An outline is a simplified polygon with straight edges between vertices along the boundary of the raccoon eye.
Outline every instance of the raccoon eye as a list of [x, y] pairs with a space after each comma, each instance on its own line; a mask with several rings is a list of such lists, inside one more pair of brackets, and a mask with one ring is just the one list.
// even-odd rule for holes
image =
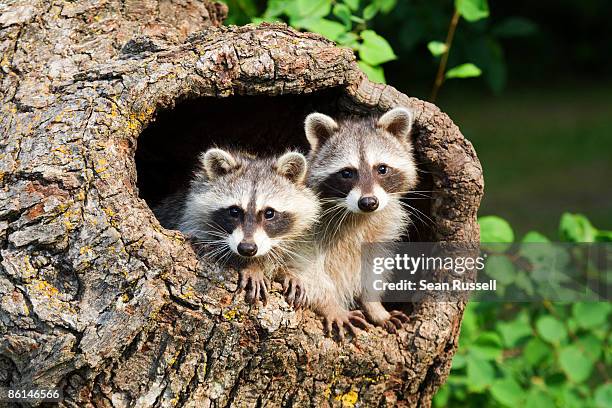
[[389, 168], [385, 165], [383, 164], [378, 166], [377, 170], [380, 175], [384, 175], [388, 173]]
[[236, 206], [231, 206], [228, 211], [230, 216], [234, 218], [238, 218], [240, 216], [241, 210], [240, 208]]
[[267, 208], [264, 213], [264, 218], [268, 220], [274, 218], [275, 214], [276, 214], [274, 209], [270, 208]]
[[348, 179], [353, 177], [354, 173], [352, 169], [344, 169], [340, 171], [342, 178]]

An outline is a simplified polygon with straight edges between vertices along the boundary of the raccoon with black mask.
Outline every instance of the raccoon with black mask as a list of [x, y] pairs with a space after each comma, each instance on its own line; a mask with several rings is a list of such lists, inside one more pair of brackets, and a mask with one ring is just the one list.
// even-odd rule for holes
[[[351, 117], [337, 122], [329, 116], [318, 113], [309, 114], [305, 122], [305, 133], [311, 147], [307, 185], [317, 193], [322, 205], [321, 219], [315, 228], [316, 245], [308, 253], [309, 264], [293, 266], [293, 272], [301, 281], [305, 305], [315, 310], [325, 318], [328, 332], [335, 326], [342, 339], [344, 327], [354, 332], [354, 325], [363, 327], [365, 323], [360, 310], [351, 310], [360, 306], [369, 321], [394, 333], [408, 317], [400, 311], [387, 311], [382, 305], [379, 294], [363, 291], [372, 284], [361, 280], [362, 244], [398, 241], [410, 221], [400, 199], [417, 185], [417, 172], [409, 136], [413, 122], [413, 114], [405, 108], [394, 108], [380, 117]], [[389, 276], [383, 274], [376, 279], [388, 280]], [[373, 256], [373, 251], [369, 251], [364, 257]]]
[[228, 263], [240, 270], [240, 287], [246, 290], [246, 300], [253, 302], [260, 298], [265, 304], [268, 296], [269, 278], [273, 277], [283, 281], [286, 286], [299, 286], [285, 274], [287, 260], [303, 245], [307, 245], [310, 240], [311, 228], [318, 217], [319, 205], [316, 196], [305, 184], [307, 165], [305, 157], [301, 153], [290, 151], [278, 157], [259, 158], [244, 152], [211, 148], [200, 156], [201, 169], [196, 172], [188, 188], [167, 199], [153, 211], [164, 227], [179, 230], [189, 237], [195, 245], [208, 250], [207, 255], [221, 262]]

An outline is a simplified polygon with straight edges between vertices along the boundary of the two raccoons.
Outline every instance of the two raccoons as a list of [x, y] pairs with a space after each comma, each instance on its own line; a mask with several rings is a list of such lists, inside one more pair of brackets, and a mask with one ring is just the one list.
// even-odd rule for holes
[[311, 150], [308, 160], [298, 152], [289, 152], [274, 159], [262, 159], [243, 153], [212, 148], [201, 156], [202, 168], [187, 190], [166, 199], [155, 211], [163, 226], [181, 230], [197, 245], [203, 244], [210, 250], [208, 254], [222, 261], [232, 262], [241, 272], [240, 284], [247, 292], [247, 301], [267, 300], [267, 278], [274, 277], [284, 284], [286, 300], [295, 307], [309, 307], [324, 317], [328, 333], [335, 326], [340, 337], [344, 338], [344, 328], [354, 333], [354, 325], [365, 328], [366, 319], [393, 332], [406, 320], [406, 315], [396, 311], [389, 313], [375, 296], [363, 293], [364, 284], [361, 280], [362, 243], [397, 241], [410, 221], [399, 199], [416, 185], [417, 177], [409, 136], [413, 121], [411, 111], [396, 107], [378, 118], [351, 118], [337, 122], [324, 114], [314, 113], [306, 118], [305, 131]]

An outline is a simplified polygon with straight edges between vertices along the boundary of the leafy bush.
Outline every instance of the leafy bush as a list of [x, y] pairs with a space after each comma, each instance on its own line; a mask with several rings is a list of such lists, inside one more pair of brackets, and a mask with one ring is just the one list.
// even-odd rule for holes
[[[252, 0], [227, 0], [230, 10], [227, 24], [243, 24], [248, 22], [259, 23], [263, 22], [284, 21], [296, 28], [318, 33], [339, 44], [354, 49], [359, 59], [359, 65], [372, 81], [384, 83], [385, 79], [382, 64], [398, 58], [387, 40], [372, 28], [374, 19], [378, 16], [387, 15], [396, 8], [397, 0], [268, 0], [263, 10], [259, 10], [259, 2]], [[459, 17], [463, 17], [470, 24], [489, 17], [489, 9], [487, 0], [455, 0], [455, 14], [452, 19], [450, 15], [445, 17], [451, 20], [447, 42], [428, 41], [424, 44], [431, 53], [434, 58], [440, 59], [440, 79], [465, 78], [480, 76], [482, 72], [478, 66], [470, 62], [459, 64], [446, 71], [447, 58]], [[430, 6], [438, 9], [440, 5], [429, 2]], [[504, 30], [513, 30], [511, 23]], [[441, 80], [437, 87], [441, 86]]]
[[[531, 304], [475, 302], [468, 303], [463, 321], [457, 354], [454, 359], [451, 374], [447, 383], [434, 398], [435, 406], [511, 406], [522, 405], [539, 408], [556, 407], [585, 407], [608, 408], [612, 406], [612, 385], [609, 381], [612, 363], [611, 304], [606, 302], [553, 303], [545, 301]], [[560, 218], [559, 233], [561, 240], [569, 242], [610, 242], [610, 231], [597, 230], [583, 215], [566, 213]], [[481, 242], [499, 242], [511, 244], [515, 241], [513, 230], [504, 219], [494, 216], [480, 217]], [[522, 242], [545, 242], [549, 240], [542, 234], [532, 231], [523, 236]]]

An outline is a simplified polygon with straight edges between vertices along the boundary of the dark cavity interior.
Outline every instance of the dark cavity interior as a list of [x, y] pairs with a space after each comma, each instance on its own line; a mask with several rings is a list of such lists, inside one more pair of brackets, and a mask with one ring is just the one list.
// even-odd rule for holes
[[[192, 99], [178, 102], [174, 108], [158, 112], [155, 120], [143, 131], [138, 140], [136, 159], [139, 195], [153, 208], [165, 197], [187, 186], [192, 175], [198, 164], [198, 154], [213, 146], [239, 148], [256, 154], [269, 155], [283, 152], [294, 147], [305, 153], [309, 150], [303, 129], [304, 117], [315, 111], [327, 114], [336, 118], [344, 115], [338, 103], [341, 92], [335, 89], [310, 95], [269, 97], [265, 96], [244, 96], [225, 98], [206, 98]], [[430, 211], [431, 193], [415, 193], [405, 199], [407, 203], [422, 213], [411, 210], [414, 224], [408, 229], [406, 238], [412, 241], [430, 241], [432, 224], [428, 219]], [[421, 183], [416, 190], [431, 190], [431, 177], [425, 168], [420, 170]], [[416, 157], [417, 163], [422, 162]]]

